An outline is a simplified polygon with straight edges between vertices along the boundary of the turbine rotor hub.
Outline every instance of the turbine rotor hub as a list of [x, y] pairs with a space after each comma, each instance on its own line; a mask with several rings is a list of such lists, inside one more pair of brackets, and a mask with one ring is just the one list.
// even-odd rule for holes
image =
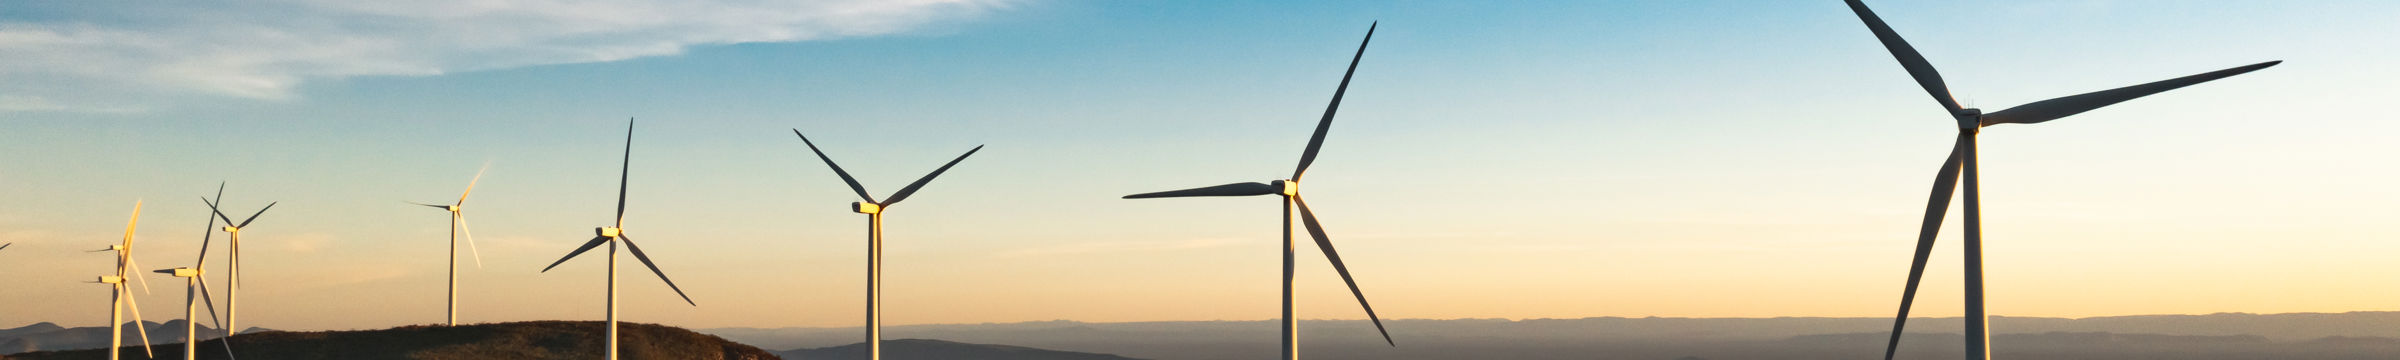
[[865, 202], [854, 202], [852, 205], [852, 210], [857, 213], [866, 214], [876, 214], [882, 212], [882, 206], [873, 203]]
[[623, 233], [621, 228], [611, 227], [599, 227], [594, 230], [596, 234], [601, 237], [607, 237], [611, 238], [620, 237]]
[[1971, 133], [1978, 132], [1981, 126], [1982, 114], [1981, 109], [1971, 108], [1966, 108], [1960, 110], [1953, 114], [1962, 132]]

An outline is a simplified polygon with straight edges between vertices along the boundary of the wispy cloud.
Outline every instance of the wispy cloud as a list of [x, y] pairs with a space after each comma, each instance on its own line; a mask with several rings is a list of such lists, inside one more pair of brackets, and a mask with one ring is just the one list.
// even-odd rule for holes
[[526, 1], [448, 0], [408, 1], [256, 0], [217, 2], [12, 2], [10, 14], [0, 14], [0, 63], [0, 111], [138, 112], [140, 107], [86, 104], [139, 102], [138, 97], [195, 93], [258, 99], [289, 99], [303, 82], [361, 76], [416, 76], [539, 65], [598, 62], [677, 54], [692, 46], [762, 42], [788, 42], [897, 33], [938, 21], [970, 18], [1008, 6], [1009, 0], [865, 0], [753, 1], [728, 0]]
[[1102, 253], [1155, 252], [1214, 248], [1233, 246], [1256, 242], [1255, 240], [1232, 238], [1199, 238], [1177, 241], [1127, 241], [1089, 242], [1011, 250], [995, 253], [992, 258], [1014, 258], [1071, 255], [1082, 255]]

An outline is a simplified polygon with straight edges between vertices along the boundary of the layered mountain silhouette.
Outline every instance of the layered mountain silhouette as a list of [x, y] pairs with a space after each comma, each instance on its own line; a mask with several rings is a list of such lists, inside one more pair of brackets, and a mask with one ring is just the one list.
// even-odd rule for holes
[[[44, 322], [11, 329], [0, 329], [0, 354], [8, 354], [48, 350], [100, 349], [109, 346], [109, 329], [105, 326], [66, 328], [52, 323]], [[149, 342], [153, 344], [180, 344], [184, 338], [184, 319], [165, 322], [141, 322], [141, 326], [148, 330]], [[129, 346], [137, 346], [143, 342], [134, 324], [129, 322], [124, 329], [123, 343]], [[203, 339], [213, 339], [223, 334], [206, 326], [200, 326], [198, 331]], [[263, 329], [254, 328], [250, 331], [271, 331]]]
[[[1047, 350], [1014, 346], [959, 343], [947, 341], [922, 339], [883, 340], [884, 359], [899, 360], [928, 360], [943, 359], [966, 360], [1133, 360], [1137, 359], [1113, 355]], [[863, 358], [865, 354], [864, 342], [847, 345], [809, 349], [799, 349], [777, 352], [784, 360], [850, 360]]]
[[[443, 359], [590, 359], [602, 357], [604, 323], [596, 321], [538, 321], [454, 326], [411, 326], [380, 330], [303, 332], [273, 331], [241, 334], [231, 337], [233, 354], [244, 359], [353, 359], [357, 360], [398, 359], [438, 360]], [[679, 328], [642, 323], [620, 323], [620, 353], [624, 359], [769, 360], [778, 358], [766, 350]], [[0, 356], [1, 360], [106, 359], [105, 349], [66, 351], [42, 351]], [[198, 347], [199, 359], [226, 359], [226, 351], [221, 339], [201, 342]], [[157, 359], [181, 358], [182, 343], [153, 344]], [[141, 358], [142, 350], [138, 347], [122, 348], [130, 358]]]

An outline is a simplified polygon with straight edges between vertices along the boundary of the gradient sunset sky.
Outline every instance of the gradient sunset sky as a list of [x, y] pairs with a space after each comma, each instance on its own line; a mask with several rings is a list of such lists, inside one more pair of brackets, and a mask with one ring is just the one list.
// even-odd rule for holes
[[[989, 146], [886, 214], [886, 324], [1041, 321], [1261, 320], [1277, 317], [1279, 216], [1273, 197], [1119, 200], [1125, 194], [1286, 177], [1369, 23], [1381, 21], [1306, 190], [1378, 313], [1391, 318], [1891, 316], [1904, 280], [1925, 195], [1955, 128], [1840, 1], [1372, 2], [827, 1], [804, 5], [627, 1], [604, 5], [288, 0], [221, 4], [48, 2], [0, 3], [0, 225], [0, 324], [103, 325], [107, 287], [79, 282], [110, 271], [110, 255], [80, 252], [113, 244], [136, 200], [145, 201], [136, 255], [146, 270], [191, 265], [206, 214], [200, 200], [224, 180], [229, 215], [280, 202], [245, 233], [243, 325], [293, 330], [375, 328], [442, 321], [446, 218], [441, 212], [403, 203], [453, 200], [482, 165], [491, 164], [467, 207], [484, 266], [462, 269], [462, 322], [601, 318], [603, 262], [592, 255], [537, 273], [609, 221], [626, 118], [638, 118], [627, 229], [700, 306], [689, 307], [624, 256], [623, 319], [691, 327], [857, 326], [863, 315], [866, 219], [847, 210], [854, 197], [788, 130], [798, 127], [881, 197], [977, 144]], [[2392, 102], [2400, 97], [2400, 3], [2381, 1], [1885, 1], [1868, 3], [1938, 66], [1963, 104], [1992, 111], [2027, 102], [2273, 60], [2287, 64], [2042, 124], [1987, 127], [1981, 142], [1990, 311], [1997, 316], [2400, 311], [2400, 207]], [[1301, 244], [1299, 317], [1352, 320], [1364, 317], [1316, 248]], [[1929, 268], [1916, 316], [1958, 316], [1961, 275], [1955, 212]], [[140, 299], [150, 321], [180, 318], [181, 283], [157, 275]]]

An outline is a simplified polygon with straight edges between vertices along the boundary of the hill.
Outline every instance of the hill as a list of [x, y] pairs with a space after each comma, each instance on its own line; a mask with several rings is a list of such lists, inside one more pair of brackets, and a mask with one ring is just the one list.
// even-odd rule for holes
[[[248, 359], [408, 359], [425, 360], [458, 359], [599, 359], [603, 350], [603, 323], [595, 321], [539, 321], [455, 326], [411, 326], [380, 330], [303, 332], [268, 331], [231, 336], [234, 355]], [[620, 323], [620, 353], [624, 359], [755, 360], [778, 359], [775, 355], [764, 350], [675, 327], [635, 323]], [[70, 351], [46, 351], [0, 356], [7, 360], [106, 359], [104, 349]], [[201, 342], [200, 359], [226, 359], [222, 339]], [[182, 357], [180, 345], [155, 346], [158, 359]], [[141, 350], [133, 346], [128, 353], [138, 358]]]
[[[0, 355], [38, 351], [97, 349], [106, 347], [109, 341], [108, 328], [99, 326], [89, 327], [63, 328], [55, 324], [45, 322], [12, 329], [0, 329]], [[164, 323], [144, 322], [139, 325], [148, 329], [150, 344], [180, 344], [183, 338], [184, 320], [172, 320]], [[124, 331], [124, 344], [134, 346], [143, 343], [139, 332], [132, 328], [134, 324], [129, 323]], [[202, 325], [199, 331], [203, 339], [217, 338], [218, 331]]]
[[[1059, 351], [1000, 345], [972, 344], [926, 339], [900, 339], [896, 340], [884, 340], [885, 358], [896, 360], [936, 359], [977, 360], [1138, 360], [1133, 358], [1104, 354]], [[846, 360], [863, 358], [865, 354], [864, 342], [847, 345], [809, 349], [797, 349], [777, 352], [784, 360]]]

